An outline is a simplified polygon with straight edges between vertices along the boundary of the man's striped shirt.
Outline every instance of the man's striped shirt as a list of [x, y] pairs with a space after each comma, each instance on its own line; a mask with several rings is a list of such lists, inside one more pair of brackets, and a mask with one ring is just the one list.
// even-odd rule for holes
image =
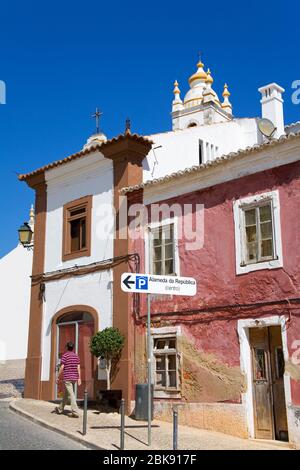
[[72, 351], [66, 351], [68, 352], [64, 353], [62, 357], [61, 362], [64, 366], [63, 373], [63, 380], [66, 381], [77, 381], [79, 377], [78, 370], [78, 365], [80, 364], [80, 360], [77, 354]]

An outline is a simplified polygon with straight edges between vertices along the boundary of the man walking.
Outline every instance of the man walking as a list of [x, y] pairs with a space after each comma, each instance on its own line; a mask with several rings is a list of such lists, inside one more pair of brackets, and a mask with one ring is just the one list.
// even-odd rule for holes
[[74, 386], [76, 381], [80, 387], [81, 381], [80, 360], [78, 356], [74, 351], [74, 343], [70, 341], [66, 346], [67, 351], [63, 355], [61, 360], [61, 364], [57, 379], [57, 384], [59, 383], [61, 375], [63, 375], [63, 381], [65, 386], [64, 395], [61, 404], [54, 410], [59, 414], [63, 413], [65, 406], [70, 399], [71, 405], [72, 417], [79, 417], [77, 405], [74, 392]]

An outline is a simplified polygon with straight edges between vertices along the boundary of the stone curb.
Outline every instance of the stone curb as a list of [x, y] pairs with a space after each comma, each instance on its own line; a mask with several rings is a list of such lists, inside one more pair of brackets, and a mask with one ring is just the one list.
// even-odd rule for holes
[[[85, 446], [91, 450], [97, 450], [112, 451], [111, 448], [97, 446], [97, 445], [86, 440], [74, 434], [74, 433], [63, 430], [62, 429], [51, 424], [40, 418], [38, 418], [34, 415], [27, 412], [18, 407], [16, 402], [20, 400], [17, 398], [13, 399], [1, 399], [0, 402], [10, 401], [9, 406], [10, 410], [19, 415], [45, 428], [58, 433], [79, 443]], [[300, 450], [300, 446], [296, 444], [291, 444], [287, 446], [292, 450]], [[278, 447], [282, 447], [279, 444]]]
[[92, 450], [110, 450], [106, 448], [98, 446], [97, 445], [86, 440], [70, 432], [66, 431], [47, 422], [25, 411], [18, 407], [16, 403], [10, 402], [9, 406], [10, 410], [23, 417], [47, 429], [54, 431], [79, 443], [87, 447]]

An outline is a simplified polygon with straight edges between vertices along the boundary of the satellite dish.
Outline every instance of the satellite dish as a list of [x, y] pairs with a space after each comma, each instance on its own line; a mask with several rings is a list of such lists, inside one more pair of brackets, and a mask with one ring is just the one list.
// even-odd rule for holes
[[271, 120], [264, 118], [258, 120], [258, 127], [260, 131], [265, 137], [270, 138], [272, 137], [277, 128], [276, 128]]

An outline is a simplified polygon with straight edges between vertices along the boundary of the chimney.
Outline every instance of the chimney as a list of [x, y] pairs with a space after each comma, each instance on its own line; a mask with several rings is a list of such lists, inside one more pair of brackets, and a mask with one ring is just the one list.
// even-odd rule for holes
[[262, 117], [271, 120], [276, 128], [274, 135], [275, 138], [279, 138], [281, 136], [285, 134], [284, 129], [283, 104], [282, 94], [285, 90], [276, 83], [273, 83], [262, 87], [258, 89], [262, 96], [261, 102], [262, 106]]

